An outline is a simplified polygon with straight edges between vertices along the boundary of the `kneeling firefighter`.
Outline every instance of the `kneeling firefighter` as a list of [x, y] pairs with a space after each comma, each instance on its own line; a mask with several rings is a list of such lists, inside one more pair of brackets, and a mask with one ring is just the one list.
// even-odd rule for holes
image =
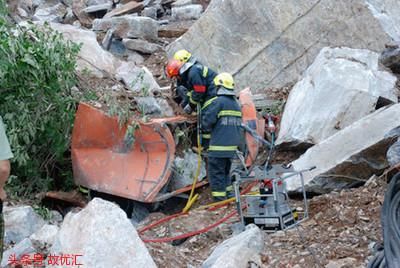
[[217, 88], [217, 95], [205, 102], [202, 108], [202, 131], [211, 133], [210, 144], [208, 150], [208, 173], [214, 201], [221, 201], [233, 196], [233, 189], [231, 183], [230, 171], [232, 163], [232, 159], [236, 156], [236, 152], [242, 143], [244, 138], [242, 128], [241, 130], [242, 116], [241, 109], [236, 97], [234, 90], [234, 81], [232, 76], [228, 73], [221, 73], [215, 77], [214, 84]]
[[179, 50], [174, 54], [173, 59], [170, 59], [166, 67], [166, 73], [169, 78], [177, 77], [177, 93], [180, 98], [180, 104], [184, 111], [189, 114], [195, 110], [197, 104], [203, 105], [208, 100], [216, 95], [216, 89], [213, 80], [217, 74], [211, 69], [201, 64], [191, 53], [186, 50]]

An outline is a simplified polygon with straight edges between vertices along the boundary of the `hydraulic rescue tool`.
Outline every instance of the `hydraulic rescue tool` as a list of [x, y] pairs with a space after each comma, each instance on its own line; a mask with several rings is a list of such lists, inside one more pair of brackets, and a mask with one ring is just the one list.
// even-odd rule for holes
[[[237, 208], [240, 219], [243, 226], [252, 223], [257, 225], [268, 232], [274, 232], [278, 230], [283, 230], [294, 226], [308, 218], [308, 208], [303, 177], [303, 172], [311, 170], [315, 167], [306, 170], [296, 171], [291, 166], [279, 165], [271, 165], [270, 162], [274, 148], [275, 128], [274, 118], [271, 116], [267, 116], [267, 129], [271, 135], [271, 143], [259, 136], [254, 130], [247, 125], [242, 124], [243, 129], [256, 139], [256, 140], [269, 148], [269, 152], [268, 157], [264, 165], [253, 165], [249, 168], [245, 168], [242, 170], [235, 169], [232, 174], [234, 181], [234, 188]], [[301, 191], [303, 199], [302, 205], [302, 209], [298, 210], [290, 205], [285, 180], [296, 175], [301, 181]], [[258, 182], [259, 187], [258, 191], [242, 195], [240, 193], [240, 185], [247, 182]], [[237, 155], [242, 158], [240, 154]]]

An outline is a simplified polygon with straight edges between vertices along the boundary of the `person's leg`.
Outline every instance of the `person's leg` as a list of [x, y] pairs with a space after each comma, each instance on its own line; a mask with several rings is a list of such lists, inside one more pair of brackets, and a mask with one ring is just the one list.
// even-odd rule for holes
[[230, 172], [232, 164], [232, 159], [230, 158], [226, 158], [225, 161], [225, 179], [227, 198], [229, 198], [234, 197], [234, 193], [233, 189], [231, 176]]
[[209, 157], [208, 160], [209, 184], [210, 183], [212, 193], [211, 193], [214, 200], [215, 201], [221, 201], [226, 199], [226, 195], [225, 174], [225, 170], [224, 159], [222, 158]]

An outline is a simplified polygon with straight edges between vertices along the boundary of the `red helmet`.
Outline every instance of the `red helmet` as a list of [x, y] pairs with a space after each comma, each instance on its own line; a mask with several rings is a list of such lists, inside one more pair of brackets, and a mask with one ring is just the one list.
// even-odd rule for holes
[[183, 66], [184, 62], [174, 59], [170, 59], [172, 60], [169, 60], [167, 65], [166, 68], [166, 73], [169, 78], [171, 78], [175, 77], [179, 75], [179, 71], [182, 66]]

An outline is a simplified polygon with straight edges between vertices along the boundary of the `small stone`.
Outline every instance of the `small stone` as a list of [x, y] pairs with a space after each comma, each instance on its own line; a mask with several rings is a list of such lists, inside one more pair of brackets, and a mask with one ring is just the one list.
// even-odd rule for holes
[[123, 44], [124, 44], [126, 48], [140, 52], [146, 54], [151, 54], [161, 49], [161, 46], [158, 45], [141, 39], [123, 39]]
[[199, 19], [203, 11], [203, 9], [202, 5], [196, 5], [190, 5], [177, 7], [173, 7], [172, 9], [172, 13], [171, 17], [175, 20], [186, 20]]

